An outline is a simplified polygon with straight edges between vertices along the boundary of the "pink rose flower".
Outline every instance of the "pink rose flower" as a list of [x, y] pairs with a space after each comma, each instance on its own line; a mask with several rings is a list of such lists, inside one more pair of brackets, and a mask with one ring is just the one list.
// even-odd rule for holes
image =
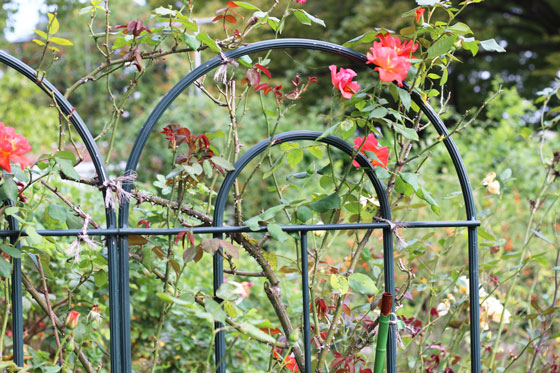
[[344, 98], [349, 99], [360, 89], [359, 83], [351, 80], [358, 75], [357, 73], [351, 69], [347, 69], [341, 68], [339, 72], [337, 72], [337, 65], [330, 65], [329, 67], [331, 74], [332, 82], [333, 86], [340, 90], [341, 93]]
[[[379, 146], [379, 144], [375, 136], [370, 133], [365, 139], [362, 137], [357, 137], [354, 141], [354, 149], [360, 149], [360, 153], [366, 155], [365, 151], [373, 152], [379, 160], [370, 160], [373, 167], [379, 166], [385, 168], [386, 168], [388, 161], [388, 148]], [[353, 165], [356, 167], [359, 167], [359, 163], [357, 161], [353, 161]]]

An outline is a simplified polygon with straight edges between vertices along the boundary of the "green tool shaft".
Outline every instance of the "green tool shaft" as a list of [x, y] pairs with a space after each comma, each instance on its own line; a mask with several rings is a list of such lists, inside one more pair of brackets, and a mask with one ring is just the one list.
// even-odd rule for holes
[[378, 338], [377, 340], [375, 360], [374, 369], [374, 373], [382, 373], [384, 369], [385, 365], [386, 355], [386, 349], [388, 337], [389, 325], [390, 319], [390, 315], [384, 316], [386, 315], [381, 314], [379, 320]]

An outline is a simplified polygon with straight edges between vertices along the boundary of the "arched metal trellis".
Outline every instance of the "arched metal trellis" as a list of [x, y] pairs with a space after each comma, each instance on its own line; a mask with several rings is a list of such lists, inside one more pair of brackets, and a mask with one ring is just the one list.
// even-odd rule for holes
[[[111, 371], [116, 372], [131, 372], [130, 316], [128, 235], [175, 235], [186, 230], [182, 227], [166, 229], [153, 228], [129, 228], [128, 223], [130, 205], [124, 201], [119, 207], [118, 223], [113, 207], [106, 207], [106, 228], [87, 230], [89, 235], [105, 236], [108, 252], [109, 273], [110, 333]], [[466, 219], [459, 221], [420, 221], [398, 222], [408, 228], [466, 227], [468, 231], [468, 242], [470, 309], [471, 368], [472, 372], [480, 372], [480, 341], [478, 279], [478, 255], [477, 228], [480, 224], [476, 217], [474, 198], [467, 173], [457, 148], [440, 118], [416, 91], [412, 91], [411, 96], [441, 136], [455, 168], [465, 203]], [[297, 232], [300, 236], [302, 279], [305, 364], [300, 370], [311, 373], [309, 309], [307, 261], [307, 232], [320, 230], [383, 229], [384, 271], [385, 291], [394, 293], [393, 251], [390, 208], [383, 184], [378, 180], [371, 165], [363, 155], [357, 153], [356, 160], [364, 169], [375, 190], [380, 204], [379, 212], [384, 222], [317, 225], [293, 225], [281, 226], [285, 232]], [[237, 162], [234, 170], [227, 175], [220, 189], [215, 205], [213, 227], [198, 227], [188, 230], [193, 234], [214, 234], [217, 238], [226, 233], [250, 232], [250, 228], [243, 226], [223, 226], [223, 217], [228, 196], [233, 183], [249, 162], [268, 148], [284, 141], [315, 141], [322, 135], [317, 132], [295, 131], [277, 135], [256, 145], [245, 153]], [[36, 72], [22, 62], [0, 50], [0, 62], [14, 69], [32, 81], [55, 98], [63, 113], [67, 115], [83, 141], [93, 161], [99, 182], [100, 190], [104, 193], [103, 185], [109, 180], [105, 164], [88, 128], [73, 107], [55, 87], [45, 80], [38, 84]], [[148, 138], [153, 131], [158, 121], [169, 106], [184, 90], [199, 78], [224, 63], [222, 56], [216, 56], [184, 77], [165, 95], [152, 112], [137, 137], [126, 166], [125, 175], [134, 173]], [[365, 64], [367, 58], [363, 54], [341, 46], [323, 41], [303, 39], [278, 39], [254, 43], [225, 53], [226, 59], [234, 59], [253, 53], [277, 49], [299, 49], [318, 50], [344, 57], [356, 63]], [[23, 336], [21, 263], [19, 259], [13, 259], [12, 286], [12, 299], [14, 362], [19, 366], [23, 366]], [[225, 372], [227, 363], [225, 356], [225, 336], [223, 331], [219, 331], [215, 343], [215, 362], [222, 362], [216, 368], [216, 372]], [[394, 326], [392, 325], [387, 348], [387, 372], [396, 372], [397, 352]], [[355, 152], [351, 145], [340, 139], [329, 136], [318, 140], [351, 155]], [[0, 231], [0, 237], [9, 237], [14, 243], [22, 233], [13, 217], [9, 217], [9, 230]], [[217, 253], [214, 258], [214, 290], [222, 283], [223, 265], [221, 256]], [[82, 230], [38, 230], [39, 234], [46, 236], [78, 236]], [[122, 187], [129, 192], [133, 185], [126, 181]], [[222, 328], [218, 322], [215, 328]]]

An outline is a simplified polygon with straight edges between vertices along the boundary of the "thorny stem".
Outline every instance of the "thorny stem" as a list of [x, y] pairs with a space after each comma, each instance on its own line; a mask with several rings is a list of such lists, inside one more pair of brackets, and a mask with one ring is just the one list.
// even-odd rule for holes
[[[554, 229], [555, 233], [557, 250], [556, 251], [555, 267], [554, 274], [554, 288], [553, 297], [551, 303], [551, 307], [555, 307], [557, 300], [559, 288], [559, 270], [558, 270], [560, 262], [560, 240], [558, 230]], [[534, 351], [529, 370], [529, 373], [532, 373], [543, 342], [544, 337], [547, 331], [547, 326], [552, 320], [554, 314], [550, 314], [543, 323], [542, 330], [543, 330], [539, 338], [539, 340], [534, 350]], [[556, 221], [553, 225], [553, 228], [556, 224]], [[526, 345], [528, 346], [532, 341]], [[518, 355], [521, 356], [521, 354]]]
[[[338, 321], [342, 312], [342, 305], [346, 295], [342, 295], [338, 298], [335, 310], [329, 330], [321, 349], [317, 360], [318, 362], [316, 372], [319, 373], [323, 372], [323, 367], [325, 364], [326, 358], [326, 354], [332, 341]], [[365, 234], [353, 255], [348, 269], [345, 274], [346, 277], [352, 274], [357, 264], [363, 249], [374, 231], [370, 229]]]
[[[4, 296], [5, 304], [4, 311], [2, 317], [2, 325], [0, 337], [0, 361], [2, 361], [2, 356], [4, 345], [4, 337], [6, 334], [6, 332], [10, 307], [11, 304], [9, 300], [10, 298], [8, 280], [7, 276], [4, 281]], [[5, 260], [3, 259], [0, 258], [0, 260]]]
[[54, 317], [54, 312], [50, 303], [48, 288], [46, 283], [46, 279], [41, 261], [39, 256], [37, 256], [37, 265], [40, 273], [43, 289], [43, 293], [45, 298], [45, 302], [48, 310], [48, 315], [50, 319], [57, 347], [59, 354], [58, 358], [59, 360], [59, 365], [63, 365], [63, 357], [61, 349], [61, 345], [59, 337], [58, 331]]
[[[46, 303], [40, 293], [34, 287], [31, 282], [25, 274], [22, 274], [22, 281], [26, 289], [33, 298], [36, 301], [46, 314], [49, 314], [49, 309]], [[94, 371], [89, 361], [84, 353], [78, 344], [74, 342], [74, 346], [75, 348], [74, 352], [78, 357], [86, 373], [93, 373]], [[61, 320], [54, 314], [54, 318], [57, 326], [60, 330], [65, 330], [64, 322]]]

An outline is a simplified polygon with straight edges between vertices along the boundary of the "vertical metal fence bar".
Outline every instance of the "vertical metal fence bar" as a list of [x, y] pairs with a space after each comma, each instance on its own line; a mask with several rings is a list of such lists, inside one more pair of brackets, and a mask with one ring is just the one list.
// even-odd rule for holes
[[116, 241], [114, 236], [108, 236], [106, 242], [108, 253], [108, 268], [109, 296], [110, 334], [111, 369], [111, 372], [121, 373], [121, 338], [119, 330], [121, 324], [120, 319], [120, 310], [118, 266], [118, 255]]
[[130, 296], [129, 273], [129, 268], [128, 237], [121, 237], [118, 239], [119, 245], [118, 255], [119, 261], [119, 273], [119, 291], [120, 313], [121, 363], [122, 373], [128, 373], [132, 371], [131, 362], [130, 310]]
[[[24, 343], [23, 332], [23, 317], [22, 294], [22, 280], [21, 259], [16, 258], [12, 258], [12, 262], [13, 266], [11, 278], [11, 297], [12, 305], [11, 309], [12, 315], [13, 352], [15, 364], [20, 367], [23, 367], [24, 363], [24, 356], [23, 347]], [[18, 230], [18, 221], [12, 216], [8, 217], [9, 228], [12, 230]], [[11, 236], [10, 241], [21, 253], [21, 246], [17, 239], [17, 237]], [[0, 336], [1, 339], [5, 336]]]
[[307, 232], [305, 231], [300, 232], [301, 244], [301, 256], [302, 278], [302, 294], [303, 314], [304, 336], [305, 366], [304, 373], [311, 373], [311, 342], [310, 319], [309, 283], [307, 240]]
[[[393, 250], [393, 234], [390, 228], [383, 228], [383, 244], [385, 291], [395, 295], [394, 273]], [[392, 373], [397, 373], [397, 356], [396, 333], [396, 326], [390, 323], [389, 328], [389, 332], [387, 344], [387, 372]], [[393, 302], [392, 311], [393, 313], [395, 310], [395, 302]]]
[[[214, 322], [215, 337], [215, 353], [216, 373], [226, 373], [226, 363], [225, 358], [226, 354], [225, 347], [226, 347], [224, 325], [220, 322]], [[220, 286], [223, 282], [223, 264], [222, 247], [213, 255], [213, 272], [214, 292], [214, 296], [217, 297], [217, 292]], [[222, 238], [222, 234], [215, 234], [213, 238]], [[221, 302], [220, 298], [215, 301]]]
[[468, 227], [468, 233], [469, 269], [469, 282], [470, 318], [470, 331], [471, 335], [470, 339], [471, 345], [471, 372], [481, 372], [480, 347], [479, 302], [479, 270], [477, 227]]

